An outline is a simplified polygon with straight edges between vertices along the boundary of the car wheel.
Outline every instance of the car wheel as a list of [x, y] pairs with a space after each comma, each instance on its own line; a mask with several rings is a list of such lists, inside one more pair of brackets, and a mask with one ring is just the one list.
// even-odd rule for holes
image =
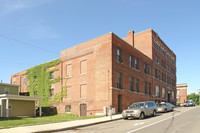
[[124, 118], [124, 120], [128, 120], [128, 118]]
[[139, 120], [140, 118], [140, 120], [144, 119], [145, 116], [143, 112], [140, 114]]
[[173, 111], [175, 109], [173, 108], [170, 110]]
[[164, 112], [165, 114], [167, 111], [167, 109], [165, 109]]
[[154, 110], [152, 115], [153, 117], [156, 116], [156, 111]]

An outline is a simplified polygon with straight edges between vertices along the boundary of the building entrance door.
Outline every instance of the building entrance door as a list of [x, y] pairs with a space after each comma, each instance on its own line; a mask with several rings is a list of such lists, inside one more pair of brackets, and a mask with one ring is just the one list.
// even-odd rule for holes
[[118, 113], [121, 113], [122, 111], [122, 95], [118, 95]]
[[87, 105], [85, 104], [80, 104], [80, 116], [87, 116]]
[[170, 93], [168, 93], [168, 101], [170, 104]]

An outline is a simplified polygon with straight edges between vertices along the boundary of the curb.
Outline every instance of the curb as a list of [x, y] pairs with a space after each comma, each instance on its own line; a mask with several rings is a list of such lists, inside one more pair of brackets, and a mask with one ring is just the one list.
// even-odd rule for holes
[[45, 133], [58, 132], [67, 130], [71, 130], [77, 128], [85, 127], [89, 126], [103, 123], [110, 122], [118, 120], [123, 119], [122, 116], [121, 118], [117, 118], [115, 119], [102, 121], [88, 124], [83, 125], [75, 126], [64, 128], [52, 130], [38, 131], [32, 133]]

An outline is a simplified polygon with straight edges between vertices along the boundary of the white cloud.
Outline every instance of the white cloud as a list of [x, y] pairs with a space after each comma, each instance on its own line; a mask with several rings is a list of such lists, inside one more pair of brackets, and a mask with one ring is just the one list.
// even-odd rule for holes
[[42, 5], [51, 3], [55, 0], [1, 0], [0, 3], [0, 15], [3, 16], [8, 15], [17, 11], [19, 11], [25, 9], [35, 8]]

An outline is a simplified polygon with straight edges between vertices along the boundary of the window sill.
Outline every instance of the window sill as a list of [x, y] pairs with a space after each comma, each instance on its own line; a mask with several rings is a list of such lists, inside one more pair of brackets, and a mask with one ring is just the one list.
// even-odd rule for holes
[[82, 97], [84, 98], [79, 98], [82, 100], [87, 99], [87, 97]]
[[67, 101], [71, 101], [73, 99], [71, 98], [66, 98]]
[[66, 76], [65, 79], [73, 78], [72, 77], [72, 76]]
[[86, 75], [88, 73], [83, 73], [79, 75], [83, 76], [81, 75]]

